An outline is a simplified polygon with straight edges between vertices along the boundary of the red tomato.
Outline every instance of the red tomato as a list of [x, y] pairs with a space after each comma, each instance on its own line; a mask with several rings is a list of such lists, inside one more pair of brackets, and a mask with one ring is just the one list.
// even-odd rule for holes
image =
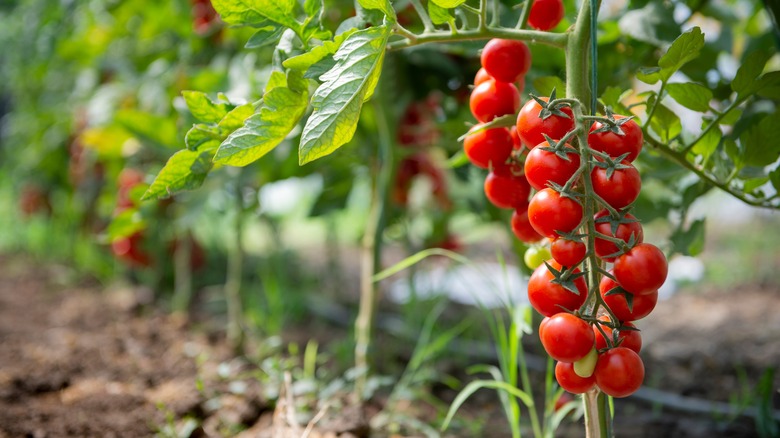
[[117, 258], [129, 264], [143, 267], [147, 267], [151, 265], [151, 258], [147, 252], [142, 248], [144, 239], [143, 232], [137, 232], [129, 236], [116, 239], [111, 243], [112, 251]]
[[485, 46], [481, 54], [481, 63], [483, 67], [489, 75], [498, 81], [510, 83], [515, 81], [529, 70], [531, 63], [531, 53], [527, 46], [524, 42], [518, 40], [496, 39], [491, 39]]
[[469, 103], [471, 112], [477, 120], [484, 123], [488, 122], [497, 117], [509, 114], [515, 114], [520, 107], [521, 102], [519, 93], [514, 84], [492, 80], [488, 80], [476, 86], [472, 91]]
[[559, 237], [557, 231], [566, 232], [571, 232], [577, 228], [582, 220], [583, 209], [581, 205], [576, 201], [570, 198], [561, 197], [560, 193], [550, 188], [545, 188], [534, 195], [531, 200], [528, 209], [528, 214], [530, 222], [534, 229], [540, 234], [546, 237], [555, 238]]
[[558, 383], [564, 390], [574, 394], [581, 394], [586, 392], [592, 388], [595, 384], [595, 375], [585, 378], [581, 377], [574, 372], [574, 363], [557, 362], [555, 369], [555, 376]]
[[[580, 166], [580, 157], [570, 145], [566, 145], [567, 150], [566, 155], [568, 161], [562, 158], [555, 153], [548, 150], [542, 149], [549, 147], [549, 143], [545, 141], [530, 150], [526, 159], [524, 167], [524, 172], [530, 185], [537, 190], [541, 190], [548, 186], [548, 182], [553, 182], [562, 186], [571, 178]], [[569, 148], [573, 152], [567, 152]]]
[[[546, 265], [541, 265], [534, 272], [529, 279], [528, 286], [528, 293], [529, 301], [534, 308], [541, 314], [545, 316], [551, 316], [566, 310], [574, 311], [580, 308], [584, 303], [587, 297], [587, 284], [582, 276], [573, 281], [579, 293], [578, 295], [558, 284], [550, 283], [554, 278], [553, 274], [549, 271]], [[546, 262], [554, 269], [561, 271], [561, 265], [553, 260]], [[578, 269], [573, 272], [579, 272]]]
[[510, 129], [510, 135], [512, 139], [513, 147], [516, 150], [522, 149], [523, 145], [521, 141], [517, 132], [517, 128], [514, 124]]
[[638, 320], [645, 317], [650, 314], [657, 304], [658, 292], [656, 291], [644, 295], [632, 294], [633, 298], [632, 309], [630, 310], [625, 296], [621, 294], [606, 295], [606, 293], [619, 285], [608, 277], [604, 276], [601, 281], [599, 286], [601, 294], [605, 302], [615, 316], [622, 322]]
[[533, 28], [544, 31], [547, 31], [557, 26], [563, 18], [565, 10], [562, 0], [535, 0], [533, 1], [528, 19], [528, 24]]
[[[616, 232], [613, 234], [610, 222], [599, 222], [598, 219], [603, 218], [609, 218], [609, 211], [605, 209], [598, 212], [593, 218], [596, 219], [595, 228], [597, 232], [609, 236], [616, 237], [628, 243], [632, 234], [634, 235], [635, 243], [643, 243], [643, 229], [640, 222], [636, 221], [636, 217], [630, 214], [625, 214], [625, 219], [635, 222], [620, 223], [617, 228]], [[618, 247], [614, 243], [596, 236], [595, 243], [595, 252], [598, 257], [607, 262], [613, 262], [616, 257], [606, 257], [619, 251]]]
[[643, 363], [640, 357], [636, 352], [624, 347], [618, 347], [600, 354], [594, 373], [596, 384], [600, 390], [610, 396], [620, 398], [629, 396], [635, 392], [640, 388], [643, 381], [645, 372]]
[[580, 264], [585, 257], [587, 252], [586, 246], [584, 242], [571, 240], [563, 238], [557, 238], [551, 242], [551, 255], [557, 262], [564, 266], [570, 267]]
[[489, 201], [498, 208], [511, 209], [515, 209], [524, 207], [528, 205], [528, 197], [530, 193], [530, 187], [524, 177], [520, 175], [514, 175], [502, 172], [498, 173], [490, 171], [486, 179], [484, 185], [484, 191]]
[[[532, 148], [545, 141], [544, 134], [557, 141], [574, 128], [574, 118], [571, 108], [567, 107], [561, 108], [561, 111], [568, 116], [568, 118], [556, 115], [551, 115], [543, 120], [540, 116], [543, 107], [535, 100], [531, 99], [523, 106], [518, 115], [516, 126], [520, 137], [523, 142], [528, 148]], [[548, 101], [548, 98], [542, 96], [541, 100]]]
[[539, 336], [541, 341], [541, 336], [543, 336], [544, 328], [548, 322], [549, 322], [550, 318], [549, 316], [545, 316], [540, 323], [538, 331]]
[[[632, 119], [624, 123], [620, 127], [624, 134], [622, 136], [610, 131], [597, 133], [591, 133], [603, 126], [601, 122], [594, 122], [590, 130], [591, 134], [588, 137], [588, 145], [595, 150], [605, 153], [614, 158], [618, 157], [623, 154], [628, 153], [625, 161], [632, 162], [638, 157], [643, 145], [643, 135], [641, 129], [637, 123]], [[615, 115], [616, 121], [627, 117], [625, 116]]]
[[476, 86], [491, 79], [493, 79], [489, 74], [483, 67], [479, 69], [475, 76], [474, 80], [473, 85]]
[[613, 271], [616, 280], [624, 289], [637, 295], [641, 295], [653, 293], [664, 284], [668, 271], [667, 261], [662, 251], [652, 244], [642, 243], [634, 246], [631, 250], [615, 259]]
[[513, 142], [508, 128], [492, 128], [490, 129], [485, 129], [470, 133], [464, 138], [464, 151], [472, 164], [485, 169], [502, 166], [509, 157], [513, 148]]
[[553, 358], [561, 362], [573, 363], [584, 357], [590, 352], [594, 345], [595, 338], [592, 330], [589, 324], [580, 318], [572, 314], [562, 312], [551, 316], [549, 321], [545, 325], [543, 332], [541, 334], [541, 342], [547, 353]]
[[624, 160], [623, 164], [631, 167], [623, 169], [615, 169], [611, 176], [607, 179], [607, 170], [603, 168], [596, 166], [591, 173], [591, 178], [594, 192], [615, 209], [621, 209], [628, 206], [638, 197], [641, 187], [641, 179], [639, 173], [634, 166]]
[[531, 225], [528, 218], [527, 206], [515, 209], [511, 218], [511, 229], [516, 237], [523, 242], [528, 244], [538, 242], [543, 238]]
[[[637, 330], [624, 329], [618, 331], [618, 338], [620, 341], [620, 346], [623, 347], [628, 348], [638, 353], [640, 352], [642, 344], [642, 340], [640, 332]], [[598, 350], [606, 349], [608, 345], [604, 337], [594, 323], [593, 328], [595, 339], [595, 348]], [[613, 329], [606, 325], [601, 325], [601, 328], [610, 340], [613, 341]], [[598, 319], [602, 321], [610, 322], [611, 321], [608, 315], [601, 315]], [[628, 328], [636, 328], [636, 326], [630, 322], [626, 322], [621, 325]]]

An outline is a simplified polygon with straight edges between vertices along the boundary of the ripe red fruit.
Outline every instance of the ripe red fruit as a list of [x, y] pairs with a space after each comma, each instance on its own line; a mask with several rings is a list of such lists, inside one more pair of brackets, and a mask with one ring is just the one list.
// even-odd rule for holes
[[590, 352], [594, 345], [595, 338], [592, 330], [589, 324], [580, 318], [572, 314], [562, 312], [551, 316], [549, 321], [545, 325], [543, 332], [541, 334], [541, 342], [546, 352], [553, 358], [561, 362], [571, 363], [583, 358]]
[[547, 31], [557, 26], [563, 18], [565, 12], [562, 0], [535, 0], [532, 4], [528, 19], [529, 26], [538, 30]]
[[490, 202], [498, 208], [511, 209], [515, 209], [524, 207], [528, 205], [528, 197], [530, 193], [530, 187], [528, 183], [522, 175], [516, 175], [506, 172], [499, 173], [491, 171], [487, 176], [484, 185], [484, 189], [486, 196]]
[[[638, 157], [643, 145], [643, 135], [641, 129], [633, 119], [622, 124], [620, 127], [624, 134], [623, 136], [610, 131], [597, 133], [592, 132], [601, 128], [603, 124], [597, 121], [593, 123], [588, 138], [588, 145], [595, 150], [605, 153], [611, 157], [616, 158], [623, 154], [628, 153], [625, 161], [632, 162]], [[627, 116], [615, 115], [614, 118], [619, 121]]]
[[643, 381], [645, 372], [643, 363], [640, 357], [636, 352], [624, 347], [618, 347], [602, 353], [599, 357], [594, 373], [596, 383], [600, 390], [610, 396], [620, 398], [629, 396], [635, 392], [640, 388]]
[[561, 265], [569, 267], [578, 265], [585, 258], [587, 250], [585, 243], [578, 241], [562, 238], [558, 238], [551, 242], [551, 256]]
[[117, 258], [128, 264], [137, 266], [146, 267], [151, 266], [151, 258], [142, 247], [143, 246], [144, 236], [142, 232], [137, 232], [132, 235], [115, 239], [111, 244], [112, 251]]
[[[578, 294], [566, 289], [562, 286], [551, 282], [554, 278], [553, 274], [548, 270], [547, 266], [543, 264], [538, 267], [533, 273], [529, 279], [528, 286], [528, 293], [529, 301], [534, 309], [544, 316], [551, 316], [566, 310], [578, 310], [584, 303], [587, 296], [587, 284], [582, 276], [573, 281], [578, 292]], [[561, 265], [553, 260], [546, 262], [554, 269], [561, 271]], [[575, 274], [580, 270], [574, 270]]]
[[574, 394], [581, 394], [586, 392], [592, 388], [595, 384], [595, 375], [592, 375], [586, 378], [581, 377], [574, 372], [574, 363], [557, 362], [555, 369], [555, 374], [558, 384], [565, 390]]
[[[628, 348], [638, 353], [640, 352], [642, 344], [642, 340], [640, 332], [637, 330], [624, 329], [619, 330], [618, 337], [620, 341], [620, 346], [623, 347]], [[605, 349], [608, 345], [604, 337], [594, 323], [593, 328], [595, 339], [595, 349], [600, 350]], [[613, 331], [608, 325], [600, 325], [602, 329], [609, 339], [611, 341], [613, 341]], [[628, 328], [637, 328], [632, 322], [625, 322], [621, 325]], [[602, 321], [610, 322], [610, 318], [606, 315], [602, 315], [598, 319]]]
[[[635, 243], [643, 243], [643, 229], [640, 222], [636, 221], [636, 217], [630, 214], [626, 214], [624, 219], [633, 220], [636, 222], [620, 223], [613, 235], [611, 223], [607, 222], [595, 222], [595, 228], [598, 233], [618, 238], [628, 243], [633, 233]], [[613, 262], [616, 257], [606, 257], [619, 251], [616, 244], [597, 236], [595, 240], [595, 252], [598, 257], [607, 262]], [[610, 216], [608, 210], [605, 209], [598, 212], [594, 217], [596, 220]]]
[[[567, 117], [556, 115], [551, 115], [543, 120], [539, 115], [543, 108], [536, 100], [532, 99], [527, 102], [519, 112], [516, 124], [519, 136], [523, 142], [528, 148], [532, 148], [545, 141], [543, 134], [545, 134], [554, 140], [559, 140], [567, 133], [574, 128], [574, 118], [571, 108], [567, 107], [563, 107], [560, 109]], [[546, 102], [549, 98], [543, 97], [540, 99]]]
[[510, 154], [513, 148], [513, 142], [508, 128], [496, 128], [477, 130], [475, 127], [475, 132], [469, 133], [464, 140], [464, 151], [471, 163], [478, 167], [487, 169], [493, 167], [503, 166]]
[[642, 295], [657, 291], [665, 282], [668, 272], [667, 260], [662, 251], [652, 244], [642, 243], [634, 246], [631, 250], [615, 259], [613, 271], [616, 280], [624, 289], [637, 295]]
[[521, 102], [519, 93], [514, 84], [493, 80], [488, 80], [475, 87], [471, 94], [469, 103], [471, 112], [477, 120], [484, 123], [488, 122], [497, 117], [509, 114], [515, 114], [520, 107]]
[[523, 206], [523, 207], [515, 209], [511, 218], [511, 229], [516, 237], [523, 242], [528, 244], [537, 242], [544, 238], [531, 226], [528, 217], [527, 206]]
[[[544, 141], [529, 151], [524, 167], [524, 172], [530, 185], [537, 190], [541, 190], [548, 186], [548, 182], [553, 182], [558, 185], [563, 186], [579, 168], [580, 162], [580, 157], [570, 145], [566, 145], [566, 155], [568, 161], [560, 157], [554, 152], [542, 149], [550, 146], [548, 142]], [[573, 152], [567, 152], [569, 148]]]
[[516, 81], [529, 70], [531, 63], [531, 55], [530, 51], [525, 43], [517, 40], [495, 39], [491, 39], [485, 46], [481, 54], [481, 64], [488, 74], [498, 81], [509, 83]]
[[476, 86], [491, 79], [493, 79], [489, 74], [483, 67], [479, 69], [475, 76], [473, 83], [474, 86]]
[[591, 173], [591, 179], [594, 192], [615, 209], [621, 209], [629, 205], [636, 200], [640, 192], [641, 186], [641, 179], [639, 173], [634, 166], [625, 161], [621, 164], [629, 166], [628, 168], [617, 169], [607, 178], [607, 169], [596, 166]]
[[605, 302], [615, 316], [622, 322], [638, 320], [645, 317], [650, 314], [657, 304], [658, 295], [657, 291], [642, 295], [632, 294], [632, 307], [630, 310], [626, 298], [623, 294], [617, 294], [605, 295], [614, 288], [619, 285], [608, 277], [604, 276], [601, 281], [599, 286], [600, 292]]
[[534, 229], [545, 237], [556, 238], [560, 235], [556, 231], [559, 231], [567, 233], [573, 231], [581, 223], [583, 211], [582, 207], [576, 200], [566, 197], [562, 197], [560, 193], [550, 188], [545, 188], [534, 195], [529, 203], [528, 214], [530, 222]]

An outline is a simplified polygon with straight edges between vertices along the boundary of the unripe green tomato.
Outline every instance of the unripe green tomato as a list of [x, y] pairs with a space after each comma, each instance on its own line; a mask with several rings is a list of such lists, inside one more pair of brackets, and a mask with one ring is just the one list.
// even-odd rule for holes
[[529, 268], [533, 270], [542, 265], [545, 260], [549, 260], [551, 258], [551, 254], [548, 248], [543, 246], [532, 246], [527, 249], [524, 254], [524, 262]]
[[593, 373], [597, 363], [598, 357], [598, 353], [594, 346], [585, 357], [575, 362], [573, 367], [575, 374], [583, 378], [590, 377]]

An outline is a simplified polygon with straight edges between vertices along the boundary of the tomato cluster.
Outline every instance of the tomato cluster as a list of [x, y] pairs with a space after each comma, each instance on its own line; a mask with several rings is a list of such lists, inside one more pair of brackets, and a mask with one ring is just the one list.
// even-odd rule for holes
[[[593, 125], [577, 130], [572, 100], [533, 96], [522, 106], [517, 84], [522, 84], [531, 62], [530, 53], [523, 42], [493, 39], [487, 44], [481, 55], [482, 68], [476, 75], [470, 105], [474, 117], [481, 123], [467, 133], [463, 151], [474, 165], [489, 170], [484, 187], [486, 198], [498, 208], [513, 209], [511, 228], [515, 236], [531, 246], [525, 256], [526, 263], [534, 270], [528, 285], [529, 303], [545, 317], [539, 328], [541, 342], [547, 353], [558, 361], [555, 372], [559, 385], [572, 393], [583, 393], [596, 386], [611, 397], [629, 396], [641, 386], [644, 376], [644, 366], [639, 355], [643, 340], [633, 322], [648, 315], [657, 304], [658, 290], [667, 277], [667, 261], [661, 249], [644, 241], [643, 225], [629, 212], [641, 189], [640, 173], [633, 164], [643, 147], [642, 130], [633, 118], [607, 113], [605, 117], [593, 117]], [[502, 123], [484, 124], [508, 114], [516, 116], [516, 123], [509, 129]], [[536, 0], [532, 9], [540, 4], [555, 3]], [[587, 284], [593, 278], [599, 284]]]

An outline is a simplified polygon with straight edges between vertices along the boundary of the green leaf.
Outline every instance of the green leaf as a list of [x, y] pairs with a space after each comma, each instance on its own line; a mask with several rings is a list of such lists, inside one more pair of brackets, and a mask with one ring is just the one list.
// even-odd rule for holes
[[740, 148], [734, 140], [730, 139], [726, 139], [724, 143], [724, 148], [727, 155], [732, 161], [736, 170], [741, 170], [744, 166], [743, 160]]
[[388, 27], [380, 26], [355, 32], [346, 39], [333, 57], [337, 64], [320, 78], [324, 82], [316, 91], [312, 99], [314, 110], [303, 130], [299, 152], [299, 163], [304, 164], [331, 153], [350, 140], [355, 132], [363, 102], [371, 96], [380, 76], [388, 38], [390, 34]]
[[199, 121], [207, 123], [217, 123], [227, 114], [230, 109], [230, 105], [223, 103], [217, 103], [212, 101], [204, 92], [184, 90], [182, 95], [192, 115]]
[[762, 97], [772, 99], [780, 99], [780, 71], [773, 71], [765, 74], [759, 79], [756, 92]]
[[436, 3], [432, 1], [428, 1], [428, 12], [432, 22], [437, 25], [448, 23], [454, 26], [455, 18], [448, 9], [440, 6]]
[[533, 84], [534, 87], [541, 96], [550, 96], [553, 90], [556, 90], [557, 96], [559, 98], [565, 98], [565, 91], [566, 89], [565, 84], [558, 76], [545, 76], [534, 79]]
[[433, 3], [442, 8], [446, 9], [450, 9], [455, 8], [459, 6], [464, 3], [465, 3], [465, 0], [431, 0], [430, 3]]
[[185, 149], [177, 152], [170, 158], [142, 198], [142, 200], [166, 198], [176, 193], [187, 190], [191, 190], [200, 187], [213, 166], [212, 159], [213, 149], [194, 151]]
[[305, 0], [304, 5], [304, 11], [308, 17], [315, 17], [322, 13], [326, 10], [325, 5], [323, 0]]
[[216, 148], [222, 140], [218, 127], [210, 126], [203, 124], [196, 124], [188, 131], [185, 137], [185, 143], [188, 150], [196, 150], [208, 142], [215, 142], [214, 148]]
[[704, 247], [705, 235], [705, 219], [698, 219], [691, 223], [687, 230], [676, 230], [670, 238], [674, 248], [674, 251], [684, 255], [693, 256], [699, 255], [702, 251]]
[[730, 126], [736, 124], [741, 116], [743, 111], [736, 107], [732, 109], [721, 119], [720, 124]]
[[294, 30], [299, 34], [302, 30], [302, 25], [295, 18], [294, 9], [297, 3], [296, 0], [211, 0], [213, 6], [225, 23], [236, 25], [263, 25], [270, 21]]
[[738, 70], [731, 84], [732, 90], [737, 93], [738, 99], [755, 92], [757, 84], [756, 80], [762, 72], [767, 62], [771, 56], [771, 52], [759, 51], [754, 51], [746, 56], [741, 66]]
[[765, 117], [758, 123], [752, 126], [740, 135], [740, 154], [744, 165], [753, 166], [766, 166], [776, 161], [780, 155], [780, 117], [780, 112], [776, 112]]
[[682, 132], [682, 125], [678, 116], [671, 110], [667, 107], [659, 103], [653, 117], [650, 122], [651, 129], [658, 135], [662, 142], [668, 143]]
[[269, 25], [261, 27], [253, 34], [247, 42], [244, 47], [248, 49], [253, 49], [276, 44], [281, 37], [286, 27], [279, 26], [269, 22]]
[[711, 156], [716, 151], [721, 139], [722, 135], [721, 131], [717, 128], [714, 128], [709, 131], [693, 146], [692, 151], [695, 154], [703, 156], [705, 160]]
[[338, 48], [342, 45], [343, 41], [356, 31], [356, 29], [350, 29], [334, 37], [332, 41], [326, 41], [321, 45], [314, 47], [308, 52], [289, 58], [283, 62], [283, 66], [288, 69], [306, 71], [315, 64], [337, 52]]
[[743, 191], [746, 193], [750, 193], [762, 186], [770, 181], [768, 177], [760, 177], [758, 178], [752, 178], [744, 181], [743, 186]]
[[245, 120], [251, 116], [254, 112], [254, 107], [252, 103], [248, 103], [237, 107], [232, 110], [219, 122], [218, 126], [222, 139], [226, 138], [229, 134], [243, 126]]
[[[257, 160], [281, 143], [297, 124], [308, 106], [308, 91], [302, 82], [306, 83], [300, 72], [291, 71], [289, 76], [285, 77], [284, 72], [274, 71], [263, 96], [263, 103], [258, 113], [246, 119], [244, 126], [234, 131], [220, 146], [214, 158], [214, 162], [234, 166], [245, 166]], [[295, 91], [290, 85], [297, 89], [303, 91]]]
[[138, 212], [137, 208], [128, 208], [120, 213], [112, 219], [107, 229], [107, 233], [110, 241], [116, 240], [117, 238], [130, 236], [133, 234], [147, 227], [142, 215]]
[[625, 108], [621, 101], [626, 98], [631, 94], [631, 90], [627, 90], [623, 91], [621, 88], [614, 86], [608, 86], [600, 98], [601, 103], [606, 107], [610, 107], [614, 111], [625, 115]]
[[680, 32], [680, 28], [675, 22], [673, 16], [673, 7], [668, 4], [660, 2], [648, 2], [643, 8], [632, 10], [624, 13], [618, 22], [619, 27], [623, 34], [627, 35], [637, 40], [649, 43], [656, 46], [665, 47]]
[[659, 58], [658, 67], [640, 69], [637, 78], [642, 81], [649, 84], [653, 84], [659, 81], [667, 82], [670, 77], [684, 65], [699, 56], [701, 50], [704, 46], [704, 36], [699, 27], [693, 27], [675, 39], [669, 48], [666, 54]]
[[660, 73], [661, 79], [665, 82], [677, 71], [684, 65], [699, 56], [701, 50], [704, 46], [704, 36], [699, 27], [694, 27], [678, 37], [673, 43], [665, 55], [660, 58], [658, 65], [661, 69]]
[[780, 167], [778, 167], [769, 173], [769, 178], [774, 188], [779, 192], [780, 192]]
[[667, 84], [666, 90], [673, 99], [683, 106], [694, 111], [705, 112], [710, 111], [710, 102], [713, 97], [712, 91], [708, 88], [696, 83], [689, 82], [687, 83], [673, 83]]
[[394, 22], [396, 21], [396, 15], [394, 10], [389, 0], [358, 0], [358, 2], [363, 8], [368, 9], [373, 9], [382, 11], [388, 19], [389, 21]]

